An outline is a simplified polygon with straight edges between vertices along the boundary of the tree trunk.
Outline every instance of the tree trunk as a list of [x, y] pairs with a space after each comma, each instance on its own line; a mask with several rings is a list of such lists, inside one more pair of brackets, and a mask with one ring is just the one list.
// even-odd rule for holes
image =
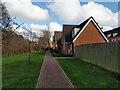
[[30, 61], [31, 57], [30, 58], [31, 54], [31, 50], [30, 45], [30, 40], [29, 42], [29, 63], [30, 65]]

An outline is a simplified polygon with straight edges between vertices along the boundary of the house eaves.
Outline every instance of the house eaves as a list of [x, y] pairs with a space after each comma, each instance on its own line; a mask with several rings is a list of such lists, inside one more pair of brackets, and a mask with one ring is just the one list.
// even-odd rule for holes
[[79, 31], [78, 32], [73, 39], [73, 44], [74, 42], [78, 37], [85, 29], [90, 22], [91, 21], [92, 21], [99, 31], [106, 41], [109, 42], [109, 41], [100, 28], [96, 22], [93, 17], [90, 17], [89, 19], [82, 29]]

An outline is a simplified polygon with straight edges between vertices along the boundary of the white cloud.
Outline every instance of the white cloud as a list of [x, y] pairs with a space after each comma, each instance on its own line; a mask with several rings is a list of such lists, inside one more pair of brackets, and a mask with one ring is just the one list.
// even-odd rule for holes
[[[19, 28], [17, 28], [18, 26], [17, 25], [14, 25], [14, 24], [12, 25], [12, 30], [15, 30], [14, 32], [15, 32], [16, 34], [21, 35], [26, 39], [27, 39], [27, 36], [28, 36], [28, 31], [25, 30], [25, 29], [23, 29], [21, 26]], [[17, 29], [16, 28], [17, 28]], [[16, 29], [16, 30], [15, 30]]]
[[32, 30], [48, 30], [48, 26], [46, 25], [41, 25], [35, 24], [31, 24], [29, 25]]
[[7, 6], [8, 13], [9, 11], [10, 16], [15, 17], [22, 19], [25, 19], [35, 21], [48, 21], [52, 19], [49, 17], [48, 10], [46, 9], [44, 9], [32, 4], [31, 0], [16, 0], [10, 1], [6, 0], [2, 0], [3, 3], [4, 1], [6, 8]]
[[51, 22], [51, 24], [50, 22], [48, 26], [47, 25], [43, 25], [31, 24], [29, 26], [32, 30], [33, 33], [34, 31], [37, 35], [38, 36], [42, 36], [42, 32], [40, 31], [44, 30], [48, 30], [48, 28], [49, 26], [49, 30], [51, 33], [51, 41], [52, 39], [53, 34], [54, 36], [54, 31], [62, 31], [62, 26], [59, 24], [55, 22]]
[[42, 30], [48, 30], [48, 26], [46, 25], [42, 25], [34, 24], [30, 24], [29, 27], [31, 28], [32, 32], [36, 33], [37, 36], [42, 36], [43, 32], [42, 34]]
[[[54, 31], [62, 31], [62, 26], [59, 24], [55, 22], [51, 22], [51, 24], [50, 22], [48, 26], [47, 25], [43, 25], [33, 24], [28, 25], [26, 22], [24, 25], [27, 29], [32, 29], [30, 30], [38, 36], [38, 37], [42, 36], [43, 32], [42, 34], [42, 30], [48, 30], [48, 28], [49, 26], [49, 31], [51, 32], [51, 36], [55, 35], [54, 34]], [[27, 31], [21, 27], [19, 27], [15, 32], [20, 35], [23, 35], [26, 39], [27, 34], [28, 36], [28, 31]], [[16, 30], [14, 29], [18, 26], [16, 25], [11, 25], [13, 26], [13, 30]], [[24, 34], [25, 34], [25, 35], [24, 36]], [[52, 38], [51, 37], [51, 39], [52, 39]]]
[[120, 11], [119, 9], [118, 16], [118, 25], [120, 28]]
[[108, 31], [113, 29], [113, 27], [108, 26], [104, 26], [102, 30], [103, 32]]
[[[43, 27], [41, 28], [41, 26], [40, 25], [30, 24], [29, 26], [27, 23], [24, 24], [25, 28], [27, 28], [25, 29], [23, 27], [19, 27], [17, 30], [15, 30], [18, 27], [17, 25], [12, 25], [14, 31], [15, 30], [15, 33], [19, 35], [22, 35], [25, 39], [28, 39], [29, 33], [28, 31], [31, 31], [32, 32], [32, 34], [35, 34], [38, 37], [42, 36], [42, 33], [41, 30], [44, 30]], [[45, 26], [44, 28], [46, 28], [48, 26], [42, 25]], [[38, 26], [40, 26], [38, 27]], [[36, 26], [37, 26], [37, 27]], [[31, 28], [31, 29], [30, 29]], [[27, 29], [27, 30], [26, 30]]]
[[[17, 25], [12, 25], [13, 30], [15, 30], [15, 31], [17, 34], [20, 34], [24, 32], [28, 32], [21, 27], [19, 27], [17, 30], [16, 28], [18, 27]], [[16, 29], [16, 30], [15, 29]]]
[[88, 2], [88, 4], [81, 5], [79, 1], [80, 0], [66, 0], [63, 2], [58, 2], [58, 0], [54, 0], [55, 2], [47, 6], [54, 12], [54, 13], [60, 17], [60, 19], [68, 23], [79, 23], [91, 16], [93, 16], [97, 22], [101, 25], [106, 25], [117, 26], [118, 24], [118, 13], [114, 13], [109, 9], [108, 8], [103, 6], [102, 4], [98, 4], [93, 2]]
[[52, 37], [54, 35], [54, 31], [62, 31], [62, 26], [59, 24], [55, 22], [51, 22], [49, 25], [49, 30], [50, 30]]
[[38, 35], [42, 35], [42, 32], [40, 31], [44, 30], [48, 30], [48, 28], [49, 26], [49, 31], [51, 32], [51, 36], [55, 35], [54, 34], [54, 31], [62, 31], [62, 26], [59, 24], [55, 22], [51, 22], [51, 24], [50, 22], [48, 26], [47, 25], [42, 25], [34, 24], [30, 24], [29, 26], [32, 30], [32, 32], [34, 32]]

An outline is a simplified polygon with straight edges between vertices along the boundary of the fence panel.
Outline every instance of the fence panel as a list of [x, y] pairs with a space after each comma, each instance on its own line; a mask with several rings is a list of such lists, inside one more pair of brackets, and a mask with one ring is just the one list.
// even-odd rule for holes
[[85, 60], [94, 64], [96, 64], [100, 66], [113, 72], [119, 73], [120, 75], [120, 42], [112, 42], [110, 43], [100, 43], [88, 44], [80, 45], [75, 47], [75, 57], [78, 58]]

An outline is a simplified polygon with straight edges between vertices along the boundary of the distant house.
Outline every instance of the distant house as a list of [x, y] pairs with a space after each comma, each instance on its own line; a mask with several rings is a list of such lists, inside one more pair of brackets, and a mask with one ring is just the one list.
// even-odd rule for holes
[[55, 36], [53, 36], [52, 47], [54, 50], [56, 46], [55, 45]]
[[60, 43], [62, 36], [62, 31], [56, 31], [54, 32], [53, 41], [53, 49], [58, 49], [62, 46], [60, 46], [61, 41]]
[[38, 41], [31, 41], [31, 46], [36, 46], [38, 43]]
[[63, 46], [62, 48], [62, 52], [66, 54], [74, 54], [75, 50], [75, 48], [74, 50], [75, 46], [83, 44], [98, 43], [102, 43], [109, 42], [108, 40], [100, 28], [96, 22], [93, 17], [91, 17], [89, 18], [83, 22], [79, 25], [63, 25], [62, 41]]
[[79, 25], [63, 25], [62, 38], [62, 47], [61, 52], [65, 54], [72, 54], [72, 29], [73, 27], [77, 27]]
[[104, 33], [110, 42], [116, 42], [120, 41], [120, 27], [116, 28], [115, 29], [104, 32]]

